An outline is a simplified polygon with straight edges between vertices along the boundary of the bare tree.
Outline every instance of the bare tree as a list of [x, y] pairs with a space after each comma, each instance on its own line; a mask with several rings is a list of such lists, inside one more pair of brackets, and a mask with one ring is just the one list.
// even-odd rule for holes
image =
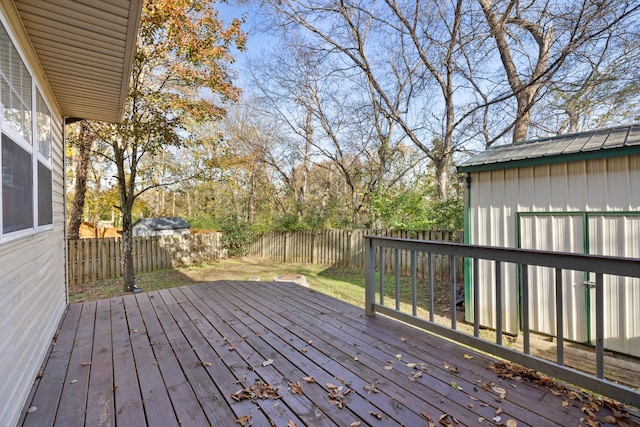
[[[490, 102], [502, 101], [511, 97], [515, 98], [516, 104], [512, 123], [501, 130], [493, 141], [512, 131], [512, 141], [521, 141], [527, 138], [533, 108], [558, 76], [563, 73], [580, 72], [580, 70], [566, 70], [566, 66], [576, 65], [572, 58], [578, 55], [589, 55], [606, 41], [613, 28], [619, 28], [628, 20], [637, 19], [640, 3], [627, 0], [617, 0], [598, 2], [586, 0], [557, 1], [535, 0], [524, 2], [517, 0], [478, 0], [490, 34], [496, 49], [509, 90]], [[579, 91], [589, 91], [594, 81], [587, 74], [581, 82], [576, 82]]]

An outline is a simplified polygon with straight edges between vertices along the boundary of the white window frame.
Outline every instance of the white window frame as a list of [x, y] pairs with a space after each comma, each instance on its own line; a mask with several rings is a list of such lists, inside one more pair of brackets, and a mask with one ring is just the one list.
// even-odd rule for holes
[[[0, 23], [3, 27], [31, 78], [31, 142], [24, 138], [20, 133], [4, 120], [4, 112], [0, 110], [0, 132], [6, 135], [31, 156], [32, 174], [32, 207], [33, 215], [31, 227], [7, 233], [2, 232], [4, 223], [2, 204], [3, 204], [1, 174], [0, 178], [0, 244], [38, 233], [52, 230], [54, 213], [53, 186], [54, 179], [53, 162], [54, 135], [52, 110], [36, 79], [35, 74], [28, 64], [15, 36], [5, 20], [4, 16], [0, 16]], [[38, 162], [46, 166], [51, 172], [51, 224], [38, 225]], [[37, 118], [38, 111], [37, 98], [38, 92], [49, 112], [51, 127], [51, 143], [49, 157], [47, 158], [39, 152]], [[2, 150], [0, 150], [0, 167], [2, 164]]]

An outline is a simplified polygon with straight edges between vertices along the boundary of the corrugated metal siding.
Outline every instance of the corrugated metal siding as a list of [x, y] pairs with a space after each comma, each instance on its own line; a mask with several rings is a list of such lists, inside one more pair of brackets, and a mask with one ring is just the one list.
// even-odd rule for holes
[[[521, 217], [520, 225], [521, 235], [520, 247], [527, 249], [552, 250], [562, 252], [583, 253], [584, 247], [583, 214], [574, 215], [530, 215]], [[532, 330], [551, 335], [556, 335], [555, 273], [554, 269], [543, 267], [531, 267], [529, 271], [530, 297], [530, 326]], [[582, 282], [584, 281], [584, 272], [564, 271], [563, 278], [564, 312], [565, 338], [576, 341], [587, 342], [587, 326], [585, 292]]]
[[[515, 234], [518, 212], [640, 211], [640, 155], [626, 157], [578, 161], [569, 163], [477, 172], [471, 173], [470, 204], [470, 243], [498, 246], [516, 247], [518, 242]], [[503, 272], [505, 299], [503, 314], [505, 320], [504, 331], [517, 334], [519, 328], [516, 269], [511, 265]], [[480, 263], [481, 291], [481, 307], [480, 320], [483, 326], [495, 327], [494, 274], [492, 263]], [[552, 332], [555, 319], [553, 310], [545, 310], [537, 320], [536, 326], [539, 330]], [[567, 333], [579, 341], [586, 337], [584, 329], [577, 320], [569, 323]], [[567, 316], [576, 319], [582, 303], [577, 291], [567, 307]], [[536, 297], [541, 302], [548, 294], [548, 290], [539, 289]], [[560, 227], [560, 223], [552, 224], [539, 220], [536, 230], [543, 226]], [[627, 240], [620, 240], [620, 244], [633, 244], [634, 238], [625, 235]], [[627, 322], [627, 329], [640, 328], [639, 324]], [[523, 236], [524, 244], [534, 244], [527, 237]], [[469, 309], [466, 314], [469, 321], [473, 314]], [[637, 314], [640, 306], [632, 304]], [[572, 239], [579, 239], [579, 234], [574, 234]], [[627, 340], [634, 340], [635, 336], [627, 336]], [[635, 236], [636, 247], [640, 238]], [[578, 226], [567, 224], [571, 228]]]
[[[0, 390], [0, 425], [14, 425], [18, 419], [31, 387], [50, 344], [66, 306], [64, 222], [63, 177], [63, 146], [61, 113], [53, 108], [53, 145], [52, 149], [53, 179], [53, 229], [0, 246], [0, 376], [2, 383]], [[57, 104], [49, 103], [52, 108]]]
[[[604, 280], [605, 292], [605, 347], [609, 349], [638, 356], [640, 356], [640, 317], [638, 313], [640, 309], [640, 279], [618, 277], [606, 275]], [[589, 220], [589, 251], [594, 254], [640, 258], [640, 216], [591, 216]], [[595, 316], [595, 304], [591, 304], [591, 317]], [[595, 340], [595, 334], [592, 330], [591, 340]]]

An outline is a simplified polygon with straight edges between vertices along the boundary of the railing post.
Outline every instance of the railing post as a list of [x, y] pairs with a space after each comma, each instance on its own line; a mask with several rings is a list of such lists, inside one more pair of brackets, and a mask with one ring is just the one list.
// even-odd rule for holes
[[375, 252], [372, 239], [368, 237], [365, 237], [365, 314], [372, 317], [375, 313], [374, 307], [375, 293]]

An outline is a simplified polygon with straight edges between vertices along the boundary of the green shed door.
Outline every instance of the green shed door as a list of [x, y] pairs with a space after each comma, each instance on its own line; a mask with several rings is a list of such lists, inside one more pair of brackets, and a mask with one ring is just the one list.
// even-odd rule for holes
[[[519, 246], [525, 249], [546, 250], [562, 252], [583, 253], [585, 246], [585, 217], [583, 213], [571, 214], [522, 213], [518, 216], [519, 226]], [[556, 336], [556, 331], [555, 273], [553, 268], [529, 266], [529, 275], [530, 293], [529, 298], [530, 326], [531, 330], [550, 335]], [[564, 333], [565, 338], [571, 340], [579, 342], [587, 342], [589, 334], [588, 323], [588, 287], [584, 286], [585, 276], [583, 272], [573, 271], [564, 271], [563, 277]]]

